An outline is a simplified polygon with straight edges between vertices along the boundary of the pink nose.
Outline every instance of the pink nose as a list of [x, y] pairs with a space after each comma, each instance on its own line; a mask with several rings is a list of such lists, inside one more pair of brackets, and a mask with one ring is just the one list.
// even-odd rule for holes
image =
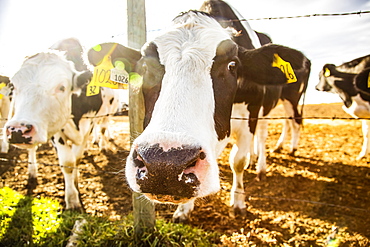
[[6, 132], [8, 139], [9, 143], [14, 144], [31, 144], [32, 142], [32, 136], [34, 135], [35, 131], [35, 130], [33, 126], [34, 125], [21, 123], [22, 124], [17, 125], [13, 125], [7, 126]]

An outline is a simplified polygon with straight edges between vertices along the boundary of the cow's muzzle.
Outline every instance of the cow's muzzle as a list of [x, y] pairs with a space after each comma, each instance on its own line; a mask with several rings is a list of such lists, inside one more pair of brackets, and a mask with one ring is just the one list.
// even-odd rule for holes
[[196, 174], [197, 166], [201, 166], [202, 161], [207, 157], [200, 147], [195, 147], [186, 145], [181, 147], [165, 150], [157, 144], [149, 146], [145, 145], [140, 146], [134, 150], [132, 159], [137, 172], [136, 173], [136, 182], [139, 186], [142, 193], [146, 194], [150, 199], [164, 203], [182, 203], [187, 201], [196, 195], [200, 182]]
[[21, 123], [22, 124], [10, 125], [6, 126], [6, 131], [7, 139], [10, 144], [22, 146], [23, 145], [27, 146], [33, 144], [33, 137], [35, 133], [35, 129], [33, 125]]

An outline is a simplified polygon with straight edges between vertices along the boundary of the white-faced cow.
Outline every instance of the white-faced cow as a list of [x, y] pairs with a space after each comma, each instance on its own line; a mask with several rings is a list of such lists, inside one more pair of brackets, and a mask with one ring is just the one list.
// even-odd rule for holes
[[[250, 129], [251, 133], [254, 135], [257, 122], [253, 118], [267, 116], [270, 112], [277, 104], [279, 99], [282, 101], [287, 117], [284, 124], [282, 133], [273, 151], [279, 151], [281, 150], [289, 132], [291, 132], [291, 139], [290, 151], [293, 155], [298, 148], [298, 144], [300, 133], [300, 126], [302, 123], [302, 110], [297, 109], [301, 97], [305, 92], [307, 88], [310, 71], [310, 61], [308, 60], [303, 70], [295, 71], [297, 78], [297, 82], [277, 87], [269, 87], [261, 89], [251, 88], [242, 92], [243, 96], [239, 100], [241, 112], [245, 113], [245, 106], [249, 114], [250, 120], [246, 127]], [[221, 25], [233, 27], [238, 31], [238, 35], [233, 39], [238, 45], [248, 49], [255, 49], [272, 42], [270, 38], [265, 34], [254, 31], [238, 11], [221, 0], [208, 0], [203, 3], [200, 9], [210, 14], [218, 20]], [[258, 174], [264, 173], [266, 168], [265, 153], [265, 141], [267, 134], [267, 121], [260, 121], [258, 125], [258, 141], [259, 151], [258, 155], [260, 159], [257, 166]], [[245, 156], [247, 146], [243, 148], [234, 145], [234, 151], [232, 152], [235, 157], [231, 158], [231, 162], [239, 162], [239, 158]], [[234, 105], [233, 117], [238, 118], [239, 112]], [[245, 123], [234, 121], [233, 124], [242, 125], [246, 125]], [[244, 95], [249, 95], [247, 101], [245, 101]], [[256, 95], [256, 91], [260, 92]]]
[[[0, 127], [2, 130], [9, 115], [11, 102], [10, 92], [11, 94], [10, 82], [9, 77], [0, 75], [0, 123]], [[1, 148], [0, 152], [3, 153], [7, 153], [9, 148], [9, 146], [3, 135], [1, 135]]]
[[[370, 55], [367, 55], [342, 64], [343, 65], [336, 66], [333, 64], [325, 64], [319, 74], [320, 81], [316, 86], [316, 90], [338, 94], [344, 103], [343, 110], [355, 118], [370, 118], [370, 98], [368, 94], [366, 94], [366, 89], [363, 84], [368, 82], [363, 79], [366, 72], [366, 68], [370, 67]], [[370, 144], [369, 140], [370, 136], [370, 120], [362, 120], [362, 128], [364, 140], [361, 151], [357, 159], [361, 159], [369, 153], [370, 149]], [[361, 74], [356, 80], [355, 79], [357, 74]], [[355, 85], [357, 82], [357, 88]]]
[[[290, 63], [293, 69], [298, 70], [306, 67], [307, 59], [301, 52], [286, 47], [275, 45], [267, 45], [257, 49], [249, 50], [237, 45], [233, 40], [232, 36], [235, 32], [229, 28], [225, 29], [207, 13], [189, 10], [174, 19], [172, 28], [142, 47], [141, 57], [137, 51], [118, 45], [111, 55], [112, 59], [126, 58], [135, 69], [143, 78], [143, 90], [145, 109], [144, 131], [133, 143], [126, 164], [126, 176], [130, 187], [135, 191], [143, 193], [150, 199], [158, 202], [180, 204], [174, 215], [175, 219], [181, 221], [186, 220], [193, 207], [195, 199], [215, 193], [220, 189], [219, 171], [216, 158], [224, 148], [232, 131], [236, 133], [237, 143], [249, 142], [249, 128], [231, 129], [230, 122], [233, 105], [242, 97], [242, 91], [254, 86], [259, 89], [255, 94], [259, 94], [263, 88], [256, 85], [277, 85], [286, 83], [287, 79], [280, 69], [272, 66], [274, 57], [278, 56]], [[246, 209], [243, 182], [244, 163], [234, 163], [232, 169], [234, 176], [231, 194], [234, 210], [242, 212]], [[90, 63], [96, 64], [115, 44], [101, 44], [101, 51], [90, 50], [88, 54]]]
[[[14, 115], [6, 124], [6, 134], [10, 143], [20, 148], [26, 148], [35, 151], [38, 144], [46, 143], [50, 138], [56, 149], [65, 181], [65, 200], [67, 209], [81, 210], [82, 206], [79, 196], [78, 187], [78, 174], [77, 165], [82, 157], [85, 145], [93, 126], [93, 117], [102, 115], [103, 92], [93, 96], [86, 96], [86, 85], [90, 81], [92, 74], [83, 62], [80, 51], [74, 55], [69, 52], [75, 48], [81, 48], [79, 42], [71, 42], [72, 46], [64, 52], [52, 50], [40, 53], [26, 59], [21, 67], [11, 80], [14, 87]], [[36, 174], [37, 168], [36, 161], [29, 164], [29, 184], [34, 188], [36, 181]], [[69, 40], [61, 44], [68, 44]]]

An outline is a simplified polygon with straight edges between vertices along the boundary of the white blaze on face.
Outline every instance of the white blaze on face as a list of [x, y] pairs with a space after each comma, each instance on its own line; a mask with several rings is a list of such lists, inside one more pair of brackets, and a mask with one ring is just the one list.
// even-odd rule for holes
[[[224, 40], [230, 39], [231, 32], [224, 29], [213, 19], [202, 14], [190, 13], [185, 16], [178, 17], [174, 22], [174, 28], [153, 41], [158, 48], [159, 61], [165, 68], [165, 73], [163, 77], [161, 90], [153, 111], [152, 117], [149, 124], [144, 131], [134, 142], [133, 149], [141, 145], [148, 145], [157, 144], [165, 150], [176, 148], [186, 145], [200, 146], [206, 155], [206, 159], [192, 169], [192, 173], [196, 175], [200, 182], [197, 192], [197, 196], [204, 196], [219, 190], [219, 183], [216, 148], [218, 141], [215, 129], [214, 114], [215, 102], [212, 81], [210, 73], [218, 45]], [[126, 175], [131, 188], [138, 189], [135, 179], [136, 171], [133, 162], [130, 158], [126, 167]], [[134, 154], [132, 150], [130, 157]]]
[[59, 54], [53, 53], [40, 53], [33, 57], [29, 58], [25, 61], [20, 69], [11, 80], [14, 86], [14, 116], [8, 121], [7, 126], [25, 124], [32, 125], [34, 130], [33, 137], [33, 142], [40, 143], [44, 142], [62, 128], [65, 123], [71, 116], [71, 92], [74, 74], [77, 73], [74, 69], [72, 64]]

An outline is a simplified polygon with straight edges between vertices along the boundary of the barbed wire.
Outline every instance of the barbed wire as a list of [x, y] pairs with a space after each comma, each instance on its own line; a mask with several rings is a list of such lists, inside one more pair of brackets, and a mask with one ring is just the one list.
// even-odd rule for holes
[[[263, 20], [267, 20], [286, 19], [305, 18], [314, 17], [333, 17], [342, 16], [357, 15], [361, 16], [363, 14], [369, 14], [370, 12], [369, 10], [365, 10], [365, 11], [360, 10], [360, 11], [353, 12], [337, 13], [323, 13], [317, 14], [299, 15], [295, 16], [279, 17], [269, 17], [259, 18], [241, 19], [240, 21], [248, 21]], [[237, 21], [239, 20], [231, 20], [233, 21]]]
[[[253, 21], [268, 20], [289, 19], [305, 18], [318, 17], [333, 17], [344, 16], [357, 15], [361, 16], [363, 14], [369, 14], [370, 10], [363, 10], [365, 11], [360, 10], [360, 11], [351, 12], [337, 13], [323, 13], [315, 14], [299, 15], [295, 16], [275, 17], [271, 17], [251, 18], [245, 18], [238, 20], [240, 19], [225, 20], [225, 22], [236, 21]], [[151, 33], [155, 32], [159, 32], [165, 29], [163, 28], [156, 28], [158, 29], [153, 29], [146, 31]], [[120, 36], [125, 35], [125, 33], [118, 33], [120, 34], [112, 35], [112, 39], [113, 38]]]
[[[351, 117], [347, 117], [327, 116], [317, 116], [319, 117], [313, 116], [308, 116], [306, 117], [250, 117], [252, 118], [244, 117], [231, 117], [231, 119], [236, 120], [287, 120], [294, 120], [292, 119], [307, 120], [370, 120], [370, 116], [369, 118], [363, 118], [357, 117], [359, 118]], [[119, 117], [124, 117], [121, 115], [116, 115], [116, 113], [112, 114], [109, 114], [89, 117], [87, 116], [81, 118], [88, 119], [101, 118], [110, 116]], [[0, 121], [6, 121], [9, 119], [5, 118], [0, 118]]]

